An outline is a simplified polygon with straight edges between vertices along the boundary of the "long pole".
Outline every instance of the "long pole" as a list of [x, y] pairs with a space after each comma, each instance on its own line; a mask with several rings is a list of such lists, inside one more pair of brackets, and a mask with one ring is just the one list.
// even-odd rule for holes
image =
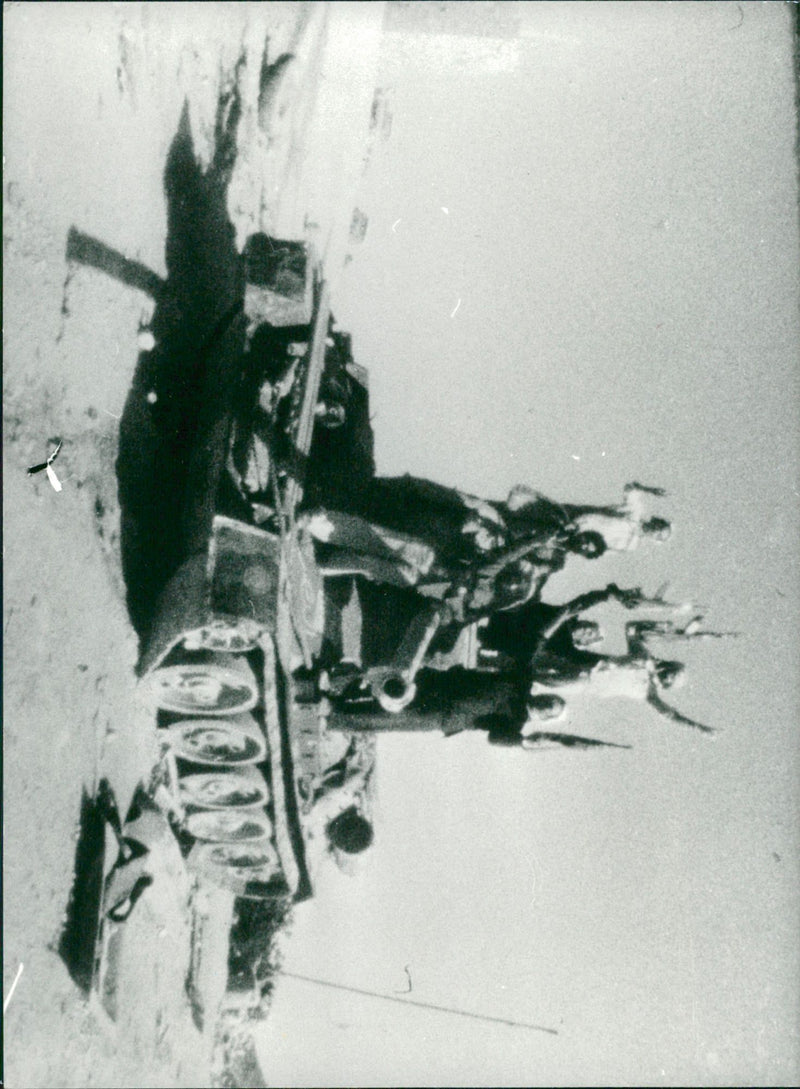
[[279, 975], [328, 988], [410, 1006], [447, 1013], [476, 1020], [532, 1030], [554, 1035], [560, 1035], [557, 1029], [530, 1023], [503, 1018], [494, 1017], [460, 1009], [443, 1006], [411, 999], [398, 997], [303, 975], [284, 970], [278, 970]]

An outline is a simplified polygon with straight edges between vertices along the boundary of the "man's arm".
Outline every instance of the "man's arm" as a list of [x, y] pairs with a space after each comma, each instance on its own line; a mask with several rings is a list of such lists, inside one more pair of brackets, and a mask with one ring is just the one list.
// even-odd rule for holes
[[671, 621], [648, 619], [628, 622], [625, 629], [629, 657], [638, 659], [652, 657], [648, 644], [649, 639], [654, 638], [666, 641], [735, 637], [741, 634], [733, 631], [719, 632], [701, 629], [702, 617], [698, 616], [682, 627]]
[[540, 635], [540, 644], [546, 643], [562, 626], [566, 622], [591, 608], [604, 603], [613, 598], [621, 603], [625, 608], [634, 608], [641, 603], [643, 596], [640, 588], [623, 590], [613, 583], [607, 585], [604, 589], [590, 592], [580, 595], [563, 606]]
[[651, 682], [648, 690], [647, 701], [653, 707], [663, 716], [679, 724], [689, 726], [709, 734], [718, 732], [713, 728], [700, 723], [682, 714], [664, 702], [659, 695], [654, 683]]
[[625, 485], [623, 492], [623, 504], [618, 508], [619, 513], [640, 524], [644, 521], [647, 509], [647, 496], [665, 497], [666, 493], [664, 489], [642, 485], [636, 481]]
[[624, 488], [624, 494], [627, 495], [632, 492], [637, 492], [652, 495], [661, 498], [665, 497], [667, 494], [664, 488], [643, 485], [638, 482], [628, 482]]
[[720, 632], [712, 630], [703, 629], [701, 625], [703, 620], [702, 614], [694, 617], [687, 623], [681, 626], [669, 620], [661, 620], [649, 619], [630, 622], [626, 627], [626, 634], [630, 640], [632, 638], [644, 641], [652, 636], [665, 640], [683, 640], [713, 638], [739, 637], [740, 633], [733, 631]]
[[478, 577], [485, 579], [495, 578], [505, 568], [525, 557], [544, 543], [540, 540], [531, 538], [507, 547], [498, 549], [487, 558], [487, 562], [483, 563], [475, 569]]
[[528, 750], [544, 749], [557, 746], [563, 746], [568, 748], [587, 749], [597, 747], [611, 747], [621, 749], [632, 749], [631, 745], [617, 743], [578, 736], [549, 732], [537, 732], [522, 737], [521, 742], [522, 748]]

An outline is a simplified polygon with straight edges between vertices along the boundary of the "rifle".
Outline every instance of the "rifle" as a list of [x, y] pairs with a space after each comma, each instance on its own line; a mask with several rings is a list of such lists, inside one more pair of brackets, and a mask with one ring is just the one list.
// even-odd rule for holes
[[741, 633], [737, 631], [726, 631], [720, 632], [709, 629], [702, 629], [698, 626], [703, 616], [697, 616], [682, 628], [677, 627], [672, 621], [648, 620], [632, 621], [626, 626], [630, 636], [645, 640], [651, 636], [667, 640], [712, 638], [717, 639], [730, 637], [734, 638], [739, 637]]

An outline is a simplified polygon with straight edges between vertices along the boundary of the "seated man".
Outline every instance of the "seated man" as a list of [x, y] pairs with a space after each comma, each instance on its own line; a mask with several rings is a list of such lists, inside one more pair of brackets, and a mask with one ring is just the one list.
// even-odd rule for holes
[[403, 588], [416, 586], [435, 569], [437, 556], [433, 547], [406, 534], [368, 522], [359, 516], [342, 512], [321, 510], [299, 516], [298, 525], [318, 542], [318, 563], [323, 574], [339, 575], [358, 574], [373, 581]]
[[660, 543], [667, 540], [671, 533], [671, 525], [667, 520], [657, 517], [646, 517], [645, 496], [665, 496], [663, 489], [650, 487], [634, 482], [625, 485], [623, 499], [620, 504], [598, 507], [556, 503], [523, 485], [513, 489], [505, 505], [505, 520], [514, 534], [524, 535], [530, 526], [540, 533], [542, 524], [549, 524], [578, 534], [590, 532], [598, 534], [604, 541], [606, 549], [612, 551], [633, 551], [644, 537]]
[[[556, 696], [564, 702], [564, 714], [571, 701], [584, 694], [601, 699], [623, 697], [647, 702], [662, 715], [680, 724], [690, 726], [707, 733], [714, 733], [713, 729], [683, 715], [664, 701], [663, 692], [681, 687], [685, 681], [685, 667], [678, 661], [659, 659], [651, 654], [647, 645], [647, 636], [652, 634], [652, 621], [630, 622], [626, 627], [628, 654], [619, 657], [589, 653], [582, 664], [541, 653], [535, 657], [532, 666], [534, 680], [530, 688], [531, 697]], [[534, 699], [528, 706], [532, 731], [543, 717]]]
[[547, 653], [580, 665], [593, 664], [594, 656], [583, 656], [581, 651], [604, 639], [599, 624], [580, 615], [585, 611], [611, 600], [616, 600], [629, 609], [653, 600], [645, 598], [639, 590], [621, 590], [614, 584], [609, 584], [605, 589], [581, 595], [564, 605], [550, 604], [534, 598], [516, 607], [495, 610], [479, 617], [476, 624], [467, 629], [455, 621], [443, 626], [431, 643], [428, 662], [433, 668], [446, 669], [457, 662], [496, 671], [507, 671], [514, 668], [528, 669], [535, 654], [542, 652], [547, 643]]
[[369, 522], [423, 541], [435, 549], [443, 565], [449, 566], [473, 562], [477, 556], [482, 556], [507, 543], [503, 519], [494, 506], [464, 492], [407, 474], [397, 478], [374, 478], [359, 497], [358, 505], [348, 512], [360, 515]]
[[601, 590], [588, 592], [561, 606], [538, 601], [531, 601], [516, 609], [495, 612], [481, 630], [481, 642], [483, 646], [515, 661], [529, 663], [546, 646], [549, 654], [564, 657], [580, 664], [593, 664], [594, 655], [584, 653], [587, 648], [602, 639], [602, 633], [595, 622], [582, 618], [581, 614], [610, 600], [616, 600], [627, 609], [635, 608], [647, 600], [639, 589], [622, 590], [613, 582]]
[[[530, 698], [529, 703], [529, 718], [522, 728], [509, 726], [507, 721], [497, 720], [486, 722], [489, 733], [488, 741], [493, 745], [517, 746], [525, 750], [557, 749], [561, 748], [588, 749], [598, 747], [608, 747], [629, 749], [633, 746], [542, 729], [542, 725], [556, 722], [563, 717], [565, 710], [564, 702], [557, 696], [540, 696]], [[538, 713], [535, 720], [530, 714], [533, 709]]]
[[[531, 546], [551, 544], [557, 538], [562, 545], [571, 537], [570, 551], [581, 552], [585, 549], [574, 539], [584, 533], [600, 533], [591, 526], [575, 526], [573, 515], [595, 510], [603, 513], [616, 512], [616, 508], [567, 508], [524, 486], [515, 486], [505, 501], [487, 501], [463, 491], [408, 475], [395, 478], [374, 478], [359, 496], [357, 506], [348, 507], [348, 513], [356, 514], [371, 523], [426, 543], [435, 550], [442, 565], [448, 568], [479, 563], [527, 541]], [[585, 550], [585, 555], [593, 555], [594, 551]]]
[[[463, 623], [538, 598], [549, 575], [563, 567], [570, 552], [594, 559], [608, 550], [627, 551], [636, 548], [642, 537], [665, 540], [671, 528], [664, 519], [645, 517], [644, 496], [664, 494], [662, 490], [633, 483], [626, 485], [622, 504], [596, 507], [560, 504], [523, 485], [514, 487], [505, 501], [487, 501], [453, 488], [408, 475], [397, 478], [375, 478], [359, 493], [356, 507], [342, 513], [326, 512], [310, 519], [311, 532], [334, 548], [322, 560], [381, 582], [410, 586], [426, 596], [447, 600], [450, 586], [456, 590], [456, 612]], [[321, 535], [316, 531], [321, 516], [331, 523]], [[408, 555], [408, 542], [416, 542], [420, 555]], [[369, 543], [363, 527], [382, 540]]]
[[[605, 544], [600, 535], [591, 531], [556, 534], [546, 539], [539, 539], [534, 535], [494, 552], [481, 561], [474, 564], [454, 587], [468, 587], [463, 607], [453, 611], [457, 618], [466, 623], [501, 612], [518, 608], [532, 601], [537, 601], [549, 577], [564, 567], [567, 554], [574, 553], [589, 559], [599, 558], [605, 551]], [[451, 591], [450, 604], [454, 607], [454, 596]]]
[[367, 521], [360, 516], [336, 511], [318, 511], [300, 516], [299, 525], [318, 542], [317, 557], [321, 572], [330, 575], [360, 575], [372, 581], [402, 588], [412, 587], [420, 595], [447, 603], [461, 623], [466, 623], [498, 610], [513, 608], [538, 597], [549, 576], [563, 567], [568, 551], [593, 559], [603, 554], [605, 545], [600, 535], [589, 530], [540, 541], [533, 535], [511, 546], [475, 553], [470, 563], [465, 557], [456, 560], [446, 547], [411, 536], [404, 532]]

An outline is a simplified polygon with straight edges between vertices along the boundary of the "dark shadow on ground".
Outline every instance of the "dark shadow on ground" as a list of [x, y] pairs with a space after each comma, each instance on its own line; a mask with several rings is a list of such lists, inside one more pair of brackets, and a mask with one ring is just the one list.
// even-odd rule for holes
[[[308, 327], [259, 328], [246, 351], [244, 260], [236, 249], [235, 232], [227, 211], [227, 192], [236, 157], [236, 132], [241, 108], [235, 83], [218, 101], [214, 156], [205, 172], [196, 159], [186, 105], [168, 154], [164, 177], [167, 204], [166, 281], [73, 228], [67, 254], [152, 293], [157, 302], [152, 325], [155, 348], [140, 355], [121, 419], [117, 471], [121, 518], [121, 549], [129, 615], [142, 645], [146, 645], [162, 591], [184, 561], [206, 550], [215, 511], [250, 521], [250, 513], [224, 470], [233, 419], [239, 433], [246, 435], [253, 429], [260, 385], [276, 379], [290, 342], [308, 339]], [[375, 470], [367, 391], [352, 382], [346, 421], [338, 430], [315, 426], [310, 455], [300, 467], [292, 463], [293, 446], [276, 432], [271, 453], [278, 465], [304, 476], [308, 504], [351, 508]]]
[[65, 925], [59, 940], [58, 952], [75, 984], [87, 994], [91, 988], [96, 937], [98, 933], [99, 915], [102, 895], [105, 829], [105, 810], [101, 803], [84, 792], [82, 796], [74, 868], [73, 885], [67, 910]]
[[238, 374], [244, 345], [243, 278], [234, 229], [227, 214], [227, 190], [236, 157], [236, 129], [241, 111], [236, 86], [220, 96], [217, 113], [215, 151], [209, 168], [204, 172], [195, 155], [186, 104], [166, 161], [164, 184], [167, 202], [166, 279], [159, 288], [152, 326], [156, 347], [140, 355], [121, 421], [117, 470], [121, 516], [122, 559], [130, 618], [140, 637], [146, 635], [158, 597], [168, 580], [204, 534], [197, 521], [209, 524], [220, 464], [208, 446], [226, 430], [226, 412]]
[[263, 996], [268, 996], [272, 990], [275, 978], [274, 965], [272, 961], [274, 938], [287, 920], [290, 910], [289, 898], [277, 898], [262, 901], [237, 898], [234, 921], [231, 929], [228, 967], [229, 971], [228, 984], [230, 990], [237, 992], [252, 992], [255, 986]]
[[80, 231], [73, 225], [68, 234], [66, 252], [67, 261], [98, 269], [122, 283], [149, 295], [156, 301], [161, 297], [165, 284], [164, 280], [142, 263], [131, 259], [99, 240]]

